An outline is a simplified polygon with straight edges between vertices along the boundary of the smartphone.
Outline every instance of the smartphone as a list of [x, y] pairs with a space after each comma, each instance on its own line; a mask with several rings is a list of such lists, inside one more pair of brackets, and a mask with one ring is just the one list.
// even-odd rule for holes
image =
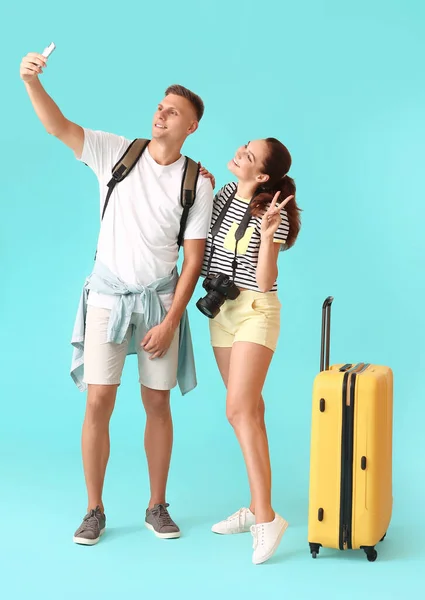
[[49, 46], [45, 48], [42, 54], [45, 58], [48, 58], [53, 51], [54, 51], [56, 47], [54, 43], [52, 42]]

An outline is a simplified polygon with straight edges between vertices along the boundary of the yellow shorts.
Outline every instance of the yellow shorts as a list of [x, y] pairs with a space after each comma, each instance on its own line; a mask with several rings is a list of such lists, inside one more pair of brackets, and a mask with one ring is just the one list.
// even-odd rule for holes
[[215, 318], [210, 320], [210, 329], [211, 343], [213, 347], [232, 347], [233, 343], [239, 341], [255, 343], [267, 347], [274, 352], [276, 348], [280, 330], [280, 313], [281, 305], [276, 292], [263, 293], [247, 290], [243, 290], [236, 300], [226, 300], [222, 306], [219, 313]]

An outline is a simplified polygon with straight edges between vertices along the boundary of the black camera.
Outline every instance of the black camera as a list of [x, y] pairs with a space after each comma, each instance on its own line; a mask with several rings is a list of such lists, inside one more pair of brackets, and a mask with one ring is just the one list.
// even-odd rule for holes
[[239, 296], [240, 291], [230, 277], [221, 273], [209, 274], [205, 279], [203, 283], [203, 288], [207, 291], [207, 295], [203, 298], [199, 299], [195, 306], [206, 316], [211, 319], [217, 316], [220, 311], [220, 307], [222, 306], [226, 299], [234, 300]]

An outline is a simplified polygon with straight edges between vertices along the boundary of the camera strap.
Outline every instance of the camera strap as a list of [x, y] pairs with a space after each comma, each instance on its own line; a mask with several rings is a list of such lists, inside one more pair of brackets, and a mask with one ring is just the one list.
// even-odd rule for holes
[[[236, 189], [226, 202], [211, 230], [212, 244], [207, 270], [207, 275], [209, 274], [213, 257], [215, 252], [216, 247], [214, 242], [215, 238], [219, 232], [225, 217], [236, 194]], [[251, 214], [250, 206], [254, 196], [249, 203], [242, 219], [235, 233], [235, 241], [236, 239], [234, 258], [232, 262], [233, 276], [233, 282], [235, 281], [237, 266], [237, 256], [238, 244], [245, 234], [252, 215]]]

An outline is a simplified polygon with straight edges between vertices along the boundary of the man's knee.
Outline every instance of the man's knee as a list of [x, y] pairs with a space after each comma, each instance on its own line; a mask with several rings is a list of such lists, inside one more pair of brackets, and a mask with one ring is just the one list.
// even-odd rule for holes
[[163, 421], [167, 421], [171, 418], [170, 403], [170, 390], [154, 390], [150, 388], [142, 387], [142, 398], [147, 417]]
[[96, 421], [109, 420], [113, 410], [118, 386], [114, 385], [89, 385], [88, 389], [86, 411], [86, 416], [91, 420]]

